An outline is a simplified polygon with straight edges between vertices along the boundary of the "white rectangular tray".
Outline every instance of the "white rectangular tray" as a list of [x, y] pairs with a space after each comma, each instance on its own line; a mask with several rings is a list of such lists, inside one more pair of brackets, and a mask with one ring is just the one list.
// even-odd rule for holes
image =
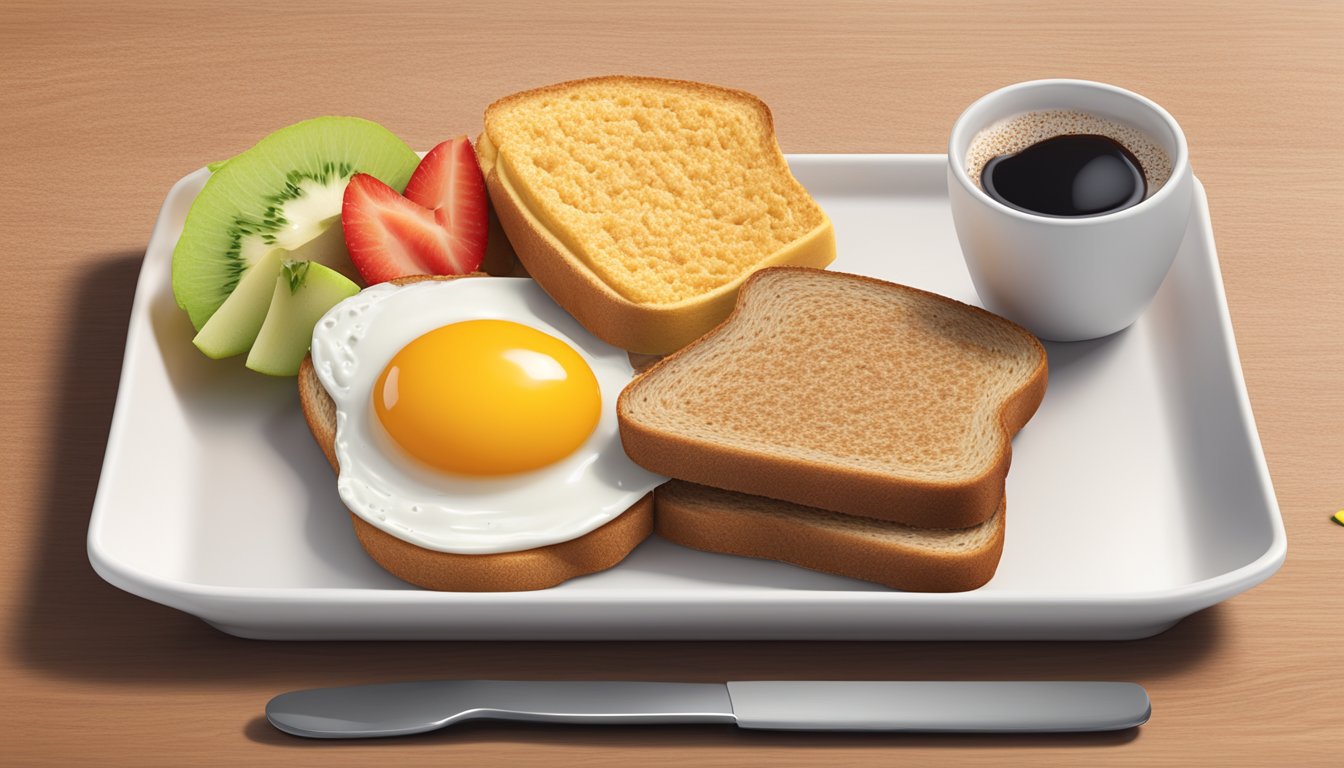
[[[1039, 412], [1015, 440], [1007, 490], [1007, 537], [1001, 565], [991, 583], [971, 593], [907, 594], [777, 563], [695, 552], [652, 537], [614, 569], [538, 592], [469, 594], [424, 592], [387, 575], [360, 550], [329, 468], [305, 427], [292, 379], [271, 379], [246, 372], [237, 361], [211, 362], [193, 349], [190, 324], [170, 294], [170, 256], [188, 208], [208, 176], [203, 169], [184, 178], [170, 190], [148, 248], [136, 291], [116, 408], [88, 537], [89, 558], [100, 576], [122, 589], [193, 614], [235, 636], [274, 639], [1120, 639], [1150, 636], [1269, 577], [1285, 558], [1286, 538], [1249, 406], [1228, 315], [1202, 186], [1182, 248], [1155, 302], [1132, 328], [1103, 340], [1049, 345], [1050, 386]], [[840, 255], [832, 267], [917, 286], [978, 304], [960, 255], [948, 208], [942, 155], [802, 155], [789, 158], [796, 173], [834, 220]]]

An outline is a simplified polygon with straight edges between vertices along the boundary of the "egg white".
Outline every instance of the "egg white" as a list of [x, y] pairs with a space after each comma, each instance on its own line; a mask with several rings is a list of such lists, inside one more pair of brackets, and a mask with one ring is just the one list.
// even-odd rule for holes
[[[337, 408], [335, 450], [339, 465], [338, 492], [349, 510], [380, 530], [424, 548], [450, 553], [483, 554], [524, 550], [575, 539], [616, 518], [665, 479], [634, 464], [623, 452], [614, 408], [621, 389], [634, 377], [627, 353], [593, 337], [528, 278], [475, 277], [449, 281], [425, 281], [403, 286], [377, 284], [338, 304], [314, 328], [311, 351], [315, 371]], [[526, 325], [567, 342], [593, 369], [601, 394], [601, 417], [591, 437], [570, 456], [544, 468], [505, 477], [475, 478], [438, 473], [402, 451], [387, 435], [372, 407], [372, 391], [378, 376], [397, 352], [422, 334], [447, 324], [476, 319], [502, 319]]]

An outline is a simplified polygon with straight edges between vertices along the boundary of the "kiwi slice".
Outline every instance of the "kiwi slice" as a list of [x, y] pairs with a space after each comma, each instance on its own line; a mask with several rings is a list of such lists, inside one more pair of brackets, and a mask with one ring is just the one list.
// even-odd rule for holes
[[274, 282], [273, 292], [264, 320], [251, 347], [246, 363], [248, 369], [275, 376], [295, 376], [309, 349], [314, 327], [324, 314], [341, 301], [358, 293], [361, 288], [340, 273], [314, 262], [298, 262], [286, 260]]
[[218, 165], [190, 209], [173, 256], [172, 283], [177, 304], [186, 311], [198, 332], [222, 305], [250, 267], [278, 247], [298, 258], [315, 260], [343, 271], [350, 269], [339, 227], [344, 188], [354, 173], [368, 173], [401, 192], [420, 160], [404, 142], [376, 123], [354, 117], [320, 117], [288, 126], [267, 136], [250, 149]]

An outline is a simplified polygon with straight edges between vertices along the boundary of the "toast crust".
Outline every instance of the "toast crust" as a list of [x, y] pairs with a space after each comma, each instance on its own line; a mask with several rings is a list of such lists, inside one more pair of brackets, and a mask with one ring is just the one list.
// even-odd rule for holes
[[657, 488], [654, 495], [656, 533], [677, 544], [704, 551], [780, 561], [814, 570], [877, 583], [905, 591], [940, 592], [968, 591], [984, 585], [993, 577], [1001, 557], [1005, 534], [1005, 499], [1001, 499], [992, 518], [982, 525], [991, 527], [980, 546], [973, 549], [949, 552], [878, 541], [825, 524], [828, 513], [758, 497], [703, 488], [676, 479]]
[[[513, 552], [473, 555], [441, 552], [423, 548], [389, 534], [349, 512], [357, 538], [370, 557], [387, 571], [409, 583], [431, 590], [472, 592], [536, 590], [551, 587], [575, 577], [604, 570], [617, 564], [653, 532], [653, 496], [650, 492], [612, 521], [580, 537], [556, 544]], [[334, 403], [321, 385], [310, 357], [303, 359], [297, 379], [301, 409], [312, 435], [335, 473], [340, 473], [335, 451], [336, 420]], [[420, 277], [396, 278], [392, 283], [402, 285], [420, 281], [465, 279], [476, 275]]]
[[[489, 131], [492, 113], [519, 100], [580, 85], [603, 82], [671, 84], [717, 96], [729, 95], [754, 105], [773, 135], [773, 119], [768, 107], [755, 96], [741, 91], [693, 82], [629, 76], [608, 76], [555, 84], [505, 97], [488, 106], [485, 115], [486, 129], [478, 141], [492, 206], [524, 269], [562, 307], [599, 339], [630, 352], [663, 355], [682, 347], [716, 325], [731, 312], [738, 290], [751, 271], [709, 292], [677, 302], [658, 304], [631, 301], [593, 272], [584, 260], [558, 239], [532, 211], [524, 194], [516, 187]], [[822, 211], [823, 223], [801, 238], [759, 261], [752, 270], [779, 264], [824, 268], [835, 259], [834, 227]]]
[[487, 107], [484, 116], [485, 132], [488, 136], [491, 115], [496, 111], [510, 107], [516, 102], [542, 95], [561, 93], [576, 86], [606, 83], [661, 86], [675, 86], [693, 92], [698, 92], [709, 97], [728, 97], [740, 100], [756, 109], [773, 135], [775, 129], [772, 113], [764, 102], [753, 94], [737, 89], [694, 81], [634, 75], [604, 75], [561, 82], [529, 89], [498, 99]]
[[[887, 473], [760, 454], [710, 440], [697, 439], [647, 426], [630, 414], [630, 398], [641, 384], [697, 346], [710, 343], [740, 315], [741, 301], [726, 320], [688, 346], [651, 366], [622, 391], [617, 406], [619, 432], [628, 457], [653, 472], [708, 486], [781, 500], [835, 512], [891, 521], [924, 528], [966, 528], [982, 524], [993, 515], [1004, 497], [1005, 481], [1011, 458], [1011, 439], [1034, 414], [1045, 394], [1048, 374], [1045, 350], [1034, 336], [1012, 324], [1038, 349], [1039, 363], [1029, 377], [999, 404], [996, 457], [977, 475], [955, 483], [912, 478], [894, 478]], [[940, 295], [902, 286], [907, 290], [1009, 323], [988, 312]], [[782, 271], [809, 271], [798, 267], [779, 267], [756, 272], [743, 285], [743, 296], [764, 273]], [[890, 286], [887, 282], [863, 276], [829, 272], [837, 278]]]
[[[501, 225], [494, 205], [487, 205], [487, 246], [479, 270], [493, 276], [508, 277], [528, 277]], [[474, 146], [478, 163], [484, 177], [488, 175], [495, 162], [495, 152], [483, 133], [478, 135]]]
[[653, 532], [653, 494], [647, 494], [618, 517], [586, 535], [556, 544], [522, 551], [483, 555], [469, 555], [439, 552], [418, 547], [372, 526], [354, 514], [350, 515], [357, 537], [367, 553], [383, 568], [404, 581], [430, 590], [470, 592], [539, 590], [552, 587], [572, 578], [608, 569], [616, 565]]

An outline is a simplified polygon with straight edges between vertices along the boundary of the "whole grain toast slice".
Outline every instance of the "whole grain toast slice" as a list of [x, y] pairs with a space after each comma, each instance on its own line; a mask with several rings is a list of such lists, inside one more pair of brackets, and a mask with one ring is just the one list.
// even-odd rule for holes
[[[515, 591], [545, 589], [575, 577], [604, 570], [620, 562], [653, 531], [653, 505], [651, 492], [605, 525], [569, 541], [521, 551], [479, 555], [448, 553], [423, 548], [387, 533], [349, 512], [358, 539], [367, 553], [384, 569], [411, 584], [438, 591]], [[335, 451], [336, 407], [320, 382], [309, 356], [302, 362], [298, 376], [299, 401], [310, 431], [335, 472], [340, 473]], [[425, 280], [467, 279], [471, 276], [414, 277], [393, 279], [394, 284], [402, 285]]]
[[743, 285], [734, 313], [712, 332], [648, 369], [623, 391], [616, 405], [622, 442], [630, 459], [654, 472], [693, 482], [827, 510], [931, 528], [964, 528], [984, 524], [1001, 505], [1011, 454], [1010, 438], [1031, 418], [1045, 394], [1047, 375], [1046, 353], [1037, 339], [1019, 326], [981, 309], [917, 289], [860, 276], [800, 268], [772, 268], [757, 272]]
[[1003, 548], [1005, 525], [1005, 503], [1002, 499], [993, 516], [979, 526], [957, 529], [923, 529], [892, 522], [839, 514], [811, 507], [674, 480], [660, 486], [654, 493], [655, 532], [674, 543], [705, 551], [774, 560], [909, 591], [934, 592], [968, 591], [984, 585], [995, 573]]
[[638, 77], [603, 77], [557, 84], [509, 96], [489, 106], [478, 148], [492, 206], [527, 272], [563, 307], [594, 335], [627, 351], [655, 354], [672, 352], [710, 329], [730, 313], [739, 286], [754, 269], [781, 264], [824, 267], [835, 258], [834, 232], [830, 220], [792, 175], [776, 141], [770, 111], [758, 98], [744, 92], [697, 83]]

